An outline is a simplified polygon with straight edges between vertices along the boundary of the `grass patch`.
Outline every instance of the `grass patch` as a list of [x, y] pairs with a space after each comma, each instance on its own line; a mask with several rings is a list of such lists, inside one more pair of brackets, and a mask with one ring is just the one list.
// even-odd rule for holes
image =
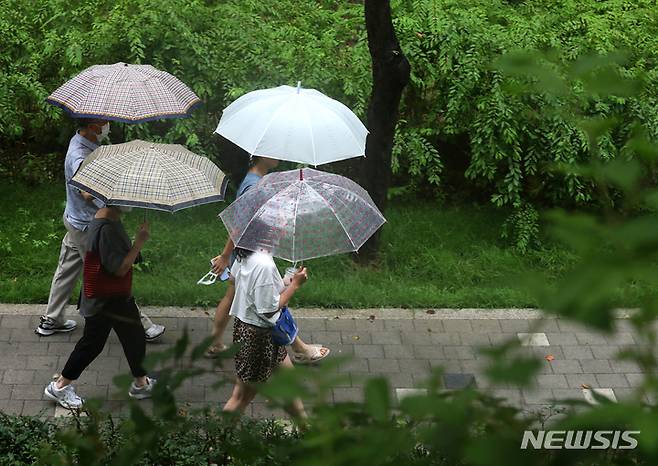
[[[521, 307], [538, 305], [524, 281], [525, 277], [533, 276], [546, 283], [554, 283], [574, 262], [574, 256], [560, 248], [549, 247], [522, 255], [505, 246], [498, 236], [505, 214], [490, 207], [475, 206], [439, 207], [434, 203], [393, 204], [386, 213], [388, 221], [384, 228], [382, 262], [376, 267], [360, 268], [346, 255], [308, 261], [310, 280], [295, 299], [294, 306], [351, 307]], [[217, 214], [227, 204], [217, 203], [170, 214], [150, 211], [146, 213], [151, 222], [151, 238], [144, 250], [145, 264], [135, 273], [134, 290], [140, 304], [148, 305], [214, 306], [223, 293], [225, 285], [198, 286], [195, 281], [208, 271], [208, 261], [224, 244], [227, 234]], [[33, 187], [17, 184], [3, 184], [0, 189], [0, 302], [23, 303], [46, 303], [61, 241], [65, 232], [61, 219], [65, 198], [64, 183], [60, 182]], [[126, 215], [127, 230], [132, 234], [145, 213], [142, 209]], [[640, 291], [632, 291], [625, 296], [633, 302]]]

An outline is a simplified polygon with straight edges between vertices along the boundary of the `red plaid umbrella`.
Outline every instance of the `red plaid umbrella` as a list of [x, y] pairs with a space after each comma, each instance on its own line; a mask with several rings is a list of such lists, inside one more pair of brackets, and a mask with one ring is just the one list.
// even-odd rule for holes
[[168, 118], [188, 117], [193, 109], [200, 103], [199, 97], [183, 83], [171, 74], [157, 69], [150, 65], [136, 65], [124, 63], [117, 63], [112, 65], [97, 65], [89, 67], [54, 91], [46, 100], [50, 103], [66, 110], [73, 118], [95, 118], [132, 123]]

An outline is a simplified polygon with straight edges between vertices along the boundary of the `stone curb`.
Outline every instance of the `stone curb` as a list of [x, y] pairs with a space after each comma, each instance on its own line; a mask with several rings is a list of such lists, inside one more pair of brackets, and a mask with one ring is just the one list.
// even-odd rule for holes
[[[447, 308], [425, 309], [380, 308], [366, 309], [298, 308], [293, 310], [295, 317], [305, 319], [396, 319], [441, 320], [498, 320], [502, 319], [517, 320], [533, 320], [545, 318], [561, 318], [537, 309], [520, 308], [500, 309], [481, 309], [475, 308], [453, 309]], [[145, 306], [140, 308], [148, 315], [154, 317], [196, 318], [207, 317], [212, 318], [215, 308], [174, 307], [161, 307]], [[42, 304], [0, 304], [0, 315], [24, 315], [29, 316], [40, 315], [44, 313], [46, 305]], [[635, 311], [634, 309], [618, 309], [615, 318], [622, 319], [630, 318]], [[68, 306], [67, 315], [78, 315], [75, 306]]]

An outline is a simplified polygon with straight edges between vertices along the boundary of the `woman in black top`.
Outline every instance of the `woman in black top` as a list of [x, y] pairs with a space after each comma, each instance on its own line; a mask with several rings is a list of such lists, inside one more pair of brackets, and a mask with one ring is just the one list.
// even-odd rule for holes
[[88, 252], [86, 258], [80, 312], [85, 320], [84, 333], [72, 352], [58, 380], [50, 383], [45, 389], [45, 395], [66, 408], [80, 408], [84, 402], [75, 392], [72, 382], [77, 380], [86, 367], [102, 352], [110, 332], [113, 328], [121, 343], [132, 373], [135, 378], [129, 390], [129, 396], [139, 399], [151, 397], [155, 380], [148, 377], [142, 365], [145, 354], [145, 336], [138, 309], [130, 291], [132, 283], [132, 267], [149, 235], [149, 226], [146, 221], [140, 226], [132, 245], [121, 221], [121, 214], [130, 208], [110, 206], [99, 209], [88, 228]]

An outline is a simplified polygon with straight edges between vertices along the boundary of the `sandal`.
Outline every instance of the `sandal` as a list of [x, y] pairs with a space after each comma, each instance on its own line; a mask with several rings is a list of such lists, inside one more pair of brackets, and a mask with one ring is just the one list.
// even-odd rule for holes
[[[302, 353], [293, 353], [294, 362], [298, 364], [312, 364], [316, 363], [325, 358], [330, 354], [331, 350], [321, 345], [309, 345], [312, 349], [312, 353], [310, 356], [306, 354]], [[322, 349], [326, 349], [326, 353], [322, 354]]]
[[204, 357], [209, 359], [213, 359], [217, 358], [219, 353], [229, 348], [224, 344], [220, 344], [218, 345], [211, 345], [204, 353]]

